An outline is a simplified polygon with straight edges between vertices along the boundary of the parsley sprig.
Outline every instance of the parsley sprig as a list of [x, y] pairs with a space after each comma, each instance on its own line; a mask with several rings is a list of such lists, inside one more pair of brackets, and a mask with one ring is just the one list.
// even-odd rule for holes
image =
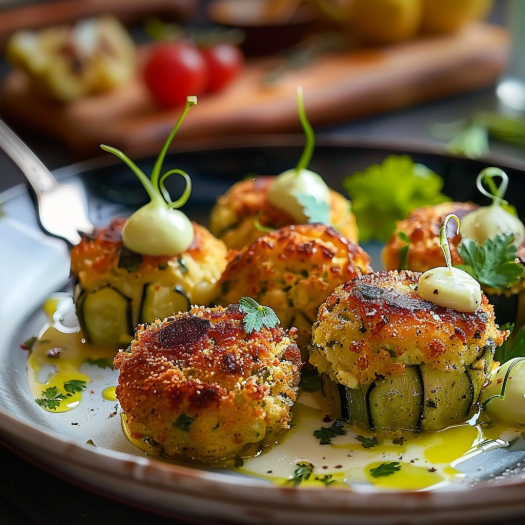
[[370, 469], [370, 473], [372, 477], [376, 478], [380, 477], [389, 476], [400, 470], [401, 470], [401, 466], [399, 462], [388, 462], [380, 464], [378, 467]]
[[353, 210], [358, 224], [360, 240], [364, 242], [375, 239], [385, 242], [396, 227], [396, 221], [404, 219], [412, 210], [424, 205], [438, 204], [450, 199], [440, 192], [444, 182], [438, 175], [425, 166], [416, 163], [407, 155], [398, 156], [390, 155], [380, 164], [374, 164], [362, 171], [358, 171], [344, 178], [343, 187], [351, 198]]
[[247, 297], [242, 297], [239, 302], [240, 307], [239, 308], [241, 312], [246, 314], [244, 318], [244, 325], [246, 333], [251, 334], [252, 332], [261, 330], [263, 326], [268, 328], [272, 328], [276, 326], [280, 323], [279, 319], [275, 313], [270, 307], [259, 305], [253, 298]]
[[356, 439], [360, 442], [364, 448], [372, 448], [379, 445], [379, 443], [376, 437], [367, 437], [359, 435], [356, 435]]
[[80, 393], [85, 389], [87, 385], [86, 381], [78, 380], [71, 380], [64, 383], [64, 387], [65, 393], [58, 389], [56, 386], [47, 388], [46, 390], [42, 391], [42, 397], [34, 400], [38, 405], [49, 410], [56, 410], [60, 405], [62, 401], [76, 393]]
[[[516, 335], [511, 339], [510, 335], [503, 344], [495, 350], [494, 360], [499, 362], [501, 365], [514, 358], [525, 357], [525, 324], [517, 331]], [[514, 323], [507, 323], [499, 328], [503, 331], [508, 330], [512, 333], [514, 329]]]
[[513, 244], [514, 236], [508, 233], [503, 233], [492, 239], [488, 239], [481, 245], [471, 239], [463, 239], [458, 248], [458, 253], [464, 259], [464, 264], [457, 266], [473, 276], [481, 284], [488, 287], [498, 289], [508, 289], [514, 284], [520, 281], [525, 272], [525, 268], [520, 262], [516, 262], [517, 254], [517, 247]]
[[330, 207], [328, 202], [319, 200], [312, 195], [302, 194], [297, 194], [296, 197], [299, 203], [303, 208], [303, 212], [308, 219], [308, 223], [318, 223], [330, 225]]
[[308, 462], [298, 462], [292, 478], [287, 481], [287, 484], [291, 484], [294, 488], [295, 487], [299, 486], [303, 481], [307, 481], [313, 473], [314, 465]]
[[344, 423], [342, 419], [338, 419], [329, 427], [323, 427], [319, 430], [315, 430], [313, 434], [316, 438], [320, 440], [319, 444], [323, 445], [332, 444], [332, 438], [337, 436], [346, 435], [347, 431], [344, 427]]

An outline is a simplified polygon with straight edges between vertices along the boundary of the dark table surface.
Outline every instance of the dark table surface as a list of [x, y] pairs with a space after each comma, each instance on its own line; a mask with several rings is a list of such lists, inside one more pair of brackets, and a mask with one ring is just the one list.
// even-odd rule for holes
[[[0, 446], [0, 523], [8, 525], [36, 524], [41, 525], [57, 525], [74, 523], [78, 525], [132, 523], [159, 525], [178, 522], [172, 519], [159, 516], [105, 499], [41, 469], [4, 446]], [[429, 135], [429, 124], [433, 122], [449, 122], [470, 117], [476, 110], [498, 110], [499, 104], [494, 87], [456, 96], [407, 109], [335, 125], [328, 128], [316, 130], [318, 134], [336, 134], [341, 136], [372, 140], [376, 142], [393, 140], [435, 148], [443, 148], [443, 142]], [[67, 165], [78, 159], [60, 145], [43, 138], [21, 134], [21, 136], [50, 170]], [[17, 184], [23, 184], [24, 180], [10, 160], [0, 151], [0, 193]], [[509, 159], [525, 161], [525, 148], [494, 141], [490, 143], [491, 152]], [[499, 0], [491, 16], [494, 22], [504, 23], [506, 2]], [[7, 71], [6, 63], [0, 62], [0, 80]], [[512, 523], [525, 523], [525, 517]]]

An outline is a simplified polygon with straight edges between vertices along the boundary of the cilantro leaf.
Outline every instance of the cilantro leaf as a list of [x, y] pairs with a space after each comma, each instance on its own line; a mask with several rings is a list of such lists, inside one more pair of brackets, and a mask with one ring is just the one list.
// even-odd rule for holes
[[64, 388], [66, 392], [70, 395], [81, 392], [85, 389], [87, 385], [86, 381], [80, 380], [69, 380], [71, 381], [64, 382]]
[[458, 247], [458, 253], [463, 259], [465, 264], [457, 266], [469, 274], [481, 284], [496, 289], [507, 289], [519, 281], [525, 272], [525, 268], [520, 262], [516, 262], [517, 254], [517, 247], [513, 244], [514, 236], [508, 233], [503, 233], [492, 239], [488, 239], [481, 245], [471, 239], [463, 239]]
[[324, 201], [319, 201], [314, 195], [300, 194], [296, 194], [297, 201], [303, 208], [303, 212], [308, 219], [308, 223], [320, 223], [329, 225], [331, 224], [330, 217], [330, 208], [328, 203]]
[[343, 187], [352, 200], [352, 208], [357, 220], [361, 241], [366, 242], [375, 239], [385, 242], [396, 227], [396, 221], [404, 219], [412, 210], [423, 205], [437, 204], [451, 199], [440, 193], [444, 183], [439, 176], [423, 165], [414, 163], [412, 159], [406, 155], [400, 156], [390, 155], [380, 164], [374, 164], [362, 171], [356, 172], [344, 178]]
[[301, 371], [301, 377], [300, 381], [299, 386], [303, 391], [308, 392], [315, 392], [321, 390], [322, 386], [322, 382], [321, 377], [315, 369], [303, 368]]
[[100, 368], [113, 368], [113, 365], [110, 359], [101, 357], [96, 359], [91, 358], [87, 358], [84, 362], [90, 365], [94, 365]]
[[405, 443], [404, 442], [405, 439], [402, 435], [401, 437], [395, 438], [393, 440], [393, 444], [401, 446]]
[[287, 484], [290, 484], [295, 487], [299, 486], [302, 482], [308, 480], [312, 474], [314, 466], [308, 462], [298, 462], [292, 478], [287, 481]]
[[376, 437], [375, 436], [371, 438], [362, 436], [360, 435], [356, 435], [356, 439], [360, 442], [364, 448], [372, 448], [375, 446], [379, 445], [379, 443]]
[[57, 387], [51, 387], [41, 392], [43, 397], [35, 400], [39, 406], [53, 410], [60, 406], [61, 401], [62, 401], [68, 396], [59, 391]]
[[389, 462], [380, 464], [378, 467], [370, 469], [370, 474], [375, 478], [392, 475], [393, 474], [401, 469], [401, 465], [397, 462]]
[[185, 432], [189, 432], [191, 427], [191, 426], [195, 420], [195, 418], [183, 413], [178, 418], [173, 424], [172, 426], [181, 430]]
[[243, 321], [246, 333], [250, 334], [252, 332], [261, 330], [263, 326], [271, 329], [280, 323], [279, 319], [272, 309], [270, 307], [259, 305], [253, 298], [247, 297], [242, 297], [239, 302], [241, 312], [246, 314]]
[[329, 427], [323, 427], [319, 430], [315, 430], [313, 434], [316, 438], [320, 440], [319, 444], [324, 445], [332, 443], [332, 438], [338, 436], [345, 435], [348, 433], [344, 427], [344, 423], [342, 419], [338, 419]]

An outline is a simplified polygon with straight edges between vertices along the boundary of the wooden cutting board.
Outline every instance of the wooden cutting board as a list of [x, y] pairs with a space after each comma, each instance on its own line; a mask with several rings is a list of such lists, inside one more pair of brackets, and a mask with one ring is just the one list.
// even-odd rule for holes
[[[352, 51], [323, 56], [307, 68], [285, 72], [278, 84], [264, 86], [262, 80], [276, 63], [277, 57], [250, 61], [239, 78], [223, 91], [215, 95], [201, 96], [197, 105], [190, 112], [179, 132], [177, 141], [192, 141], [215, 136], [289, 132], [300, 131], [296, 105], [296, 86], [303, 86], [306, 111], [313, 126], [327, 125], [381, 112], [403, 108], [434, 99], [493, 85], [505, 69], [510, 41], [505, 29], [483, 23], [473, 23], [457, 34], [423, 38], [384, 48]], [[45, 102], [33, 95], [23, 74], [12, 70], [0, 89], [0, 113], [14, 127], [56, 137], [80, 156], [99, 155], [99, 144], [104, 143], [121, 149], [134, 157], [157, 152], [180, 114], [180, 109], [162, 110], [156, 107], [139, 77], [118, 91], [88, 98], [63, 106]]]

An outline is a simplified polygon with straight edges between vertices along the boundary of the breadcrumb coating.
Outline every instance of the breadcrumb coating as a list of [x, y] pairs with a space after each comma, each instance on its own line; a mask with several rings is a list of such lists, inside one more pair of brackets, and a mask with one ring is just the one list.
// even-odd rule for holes
[[226, 308], [193, 307], [190, 311], [147, 325], [139, 325], [133, 341], [128, 349], [117, 354], [113, 363], [120, 372], [116, 393], [127, 420], [132, 437], [146, 440], [165, 457], [181, 457], [213, 462], [241, 455], [247, 445], [268, 440], [276, 432], [289, 428], [290, 410], [297, 397], [301, 365], [300, 352], [294, 340], [296, 331], [287, 332], [279, 326], [246, 333], [243, 322], [245, 314], [240, 312], [238, 305], [231, 305]]
[[220, 294], [217, 299], [217, 304], [225, 305], [236, 302], [243, 296], [253, 297], [261, 304], [271, 307], [279, 318], [284, 328], [294, 326], [298, 328], [298, 344], [302, 348], [309, 342], [312, 323], [316, 320], [318, 308], [332, 291], [339, 285], [361, 274], [372, 271], [369, 265], [370, 258], [362, 248], [347, 239], [333, 227], [320, 224], [309, 224], [288, 226], [260, 237], [249, 246], [237, 253], [229, 262], [219, 282]]
[[[389, 239], [382, 252], [383, 266], [385, 270], [399, 270], [399, 252], [406, 244], [399, 236], [399, 232], [404, 232], [409, 240], [408, 269], [413, 271], [422, 272], [445, 265], [443, 253], [439, 242], [441, 225], [448, 214], [455, 214], [460, 220], [468, 213], [479, 207], [471, 203], [455, 202], [446, 202], [438, 205], [420, 207], [410, 213], [406, 219], [398, 222], [396, 230]], [[447, 233], [453, 265], [462, 264], [463, 260], [457, 252], [457, 247], [461, 240], [461, 236], [456, 234], [457, 224], [451, 220], [447, 228]]]
[[494, 320], [493, 309], [484, 294], [481, 305], [475, 313], [463, 313], [437, 305], [420, 297], [417, 293], [417, 285], [421, 274], [409, 271], [393, 272], [384, 271], [360, 276], [337, 288], [320, 308], [317, 322], [313, 325], [310, 362], [334, 381], [350, 388], [369, 384], [378, 378], [405, 374], [405, 365], [427, 364], [440, 371], [459, 370], [472, 363], [481, 355], [486, 345], [497, 347], [503, 343], [509, 333], [500, 331]]
[[[255, 223], [257, 218], [262, 226], [276, 229], [296, 223], [294, 219], [286, 211], [271, 204], [268, 199], [268, 190], [277, 177], [273, 176], [260, 176], [256, 178], [244, 180], [233, 185], [226, 194], [219, 197], [211, 212], [210, 219], [210, 231], [225, 242], [229, 249], [240, 249], [250, 244], [265, 233], [256, 228]], [[351, 210], [349, 201], [337, 192], [330, 190], [330, 221], [347, 239], [358, 242], [358, 232], [355, 217]]]

